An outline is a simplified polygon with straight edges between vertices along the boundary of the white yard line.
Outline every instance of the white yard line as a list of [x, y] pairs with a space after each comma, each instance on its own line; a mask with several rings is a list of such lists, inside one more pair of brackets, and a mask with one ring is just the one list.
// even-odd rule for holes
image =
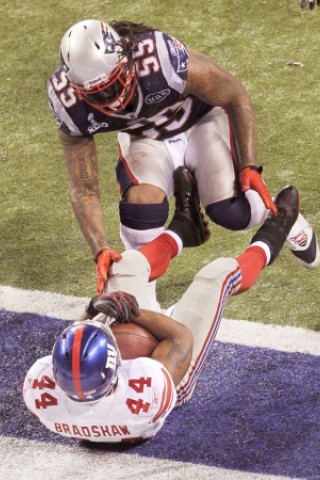
[[[268, 348], [282, 351], [308, 353], [316, 355], [320, 355], [320, 332], [316, 332], [301, 328], [276, 326], [242, 320], [237, 320], [223, 319], [217, 336], [217, 340], [227, 343], [232, 343], [255, 347]], [[68, 296], [60, 294], [40, 291], [32, 291], [21, 289], [16, 289], [9, 286], [0, 286], [0, 308], [12, 311], [33, 313], [43, 315], [69, 320], [77, 319], [84, 310], [84, 308], [89, 298]]]
[[99, 480], [113, 479], [118, 480], [227, 480], [298, 480], [291, 477], [257, 474], [201, 465], [166, 460], [107, 451], [90, 450], [80, 447], [72, 447], [28, 440], [0, 437], [0, 478], [7, 480], [86, 480], [90, 479]]

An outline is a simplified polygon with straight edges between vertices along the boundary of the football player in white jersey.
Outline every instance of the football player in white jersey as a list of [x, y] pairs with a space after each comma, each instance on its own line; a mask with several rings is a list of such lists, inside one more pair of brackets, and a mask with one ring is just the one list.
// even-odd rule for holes
[[[120, 260], [121, 255], [110, 247], [104, 225], [99, 189], [97, 155], [94, 138], [95, 134], [113, 131], [118, 131], [119, 159], [116, 169], [121, 198], [119, 206], [122, 240], [126, 248], [137, 248], [155, 238], [161, 233], [168, 216], [168, 200], [172, 193], [174, 169], [181, 165], [191, 168], [197, 180], [200, 199], [210, 219], [217, 224], [232, 230], [242, 230], [261, 225], [270, 210], [276, 215], [276, 208], [262, 177], [257, 153], [256, 120], [249, 96], [240, 81], [208, 58], [188, 47], [178, 39], [147, 26], [124, 21], [108, 23], [88, 19], [73, 25], [63, 36], [60, 47], [61, 65], [55, 70], [48, 83], [50, 105], [59, 127], [59, 136], [63, 145], [69, 174], [69, 196], [78, 222], [97, 263], [97, 290], [102, 293], [111, 262]], [[300, 213], [288, 242], [294, 254], [308, 268], [316, 268], [320, 262], [319, 248], [314, 230]]]
[[[279, 215], [268, 218], [253, 237], [249, 248], [237, 258], [221, 258], [211, 262], [197, 273], [187, 291], [171, 311], [171, 317], [146, 309], [148, 302], [147, 292], [149, 279], [164, 272], [172, 256], [178, 252], [181, 242], [186, 246], [195, 246], [207, 238], [207, 229], [200, 212], [196, 190], [186, 168], [175, 171], [175, 181], [181, 187], [176, 197], [176, 210], [167, 232], [140, 250], [127, 250], [120, 261], [111, 266], [107, 292], [91, 300], [86, 314], [94, 319], [72, 323], [57, 337], [52, 354], [37, 361], [26, 375], [23, 391], [24, 400], [29, 410], [50, 430], [60, 435], [97, 442], [136, 442], [152, 438], [162, 427], [166, 418], [174, 408], [181, 405], [191, 397], [215, 338], [226, 302], [231, 295], [239, 294], [252, 286], [265, 266], [275, 260], [299, 213], [299, 196], [295, 187], [288, 187], [280, 192], [275, 201]], [[149, 358], [144, 357], [123, 361], [109, 324], [115, 320], [122, 322], [132, 322], [143, 327], [156, 337], [159, 343]]]

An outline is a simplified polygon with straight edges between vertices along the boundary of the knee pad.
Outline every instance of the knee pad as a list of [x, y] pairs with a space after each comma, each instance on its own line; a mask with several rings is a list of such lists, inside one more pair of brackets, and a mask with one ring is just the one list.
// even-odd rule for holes
[[243, 230], [247, 228], [251, 219], [251, 210], [250, 205], [244, 194], [241, 194], [240, 196], [228, 199], [215, 203], [209, 204], [206, 208], [206, 213], [214, 223], [230, 230]]
[[169, 214], [169, 204], [166, 199], [162, 204], [137, 204], [129, 203], [123, 200], [119, 201], [119, 208], [120, 220], [123, 225], [132, 229], [139, 230], [145, 230], [162, 227], [165, 225]]
[[121, 220], [120, 231], [120, 237], [126, 249], [131, 248], [136, 249], [151, 241], [163, 232], [165, 223], [169, 213], [169, 205], [167, 200], [161, 204], [148, 205], [140, 204], [131, 204], [124, 201], [119, 202], [120, 220]]

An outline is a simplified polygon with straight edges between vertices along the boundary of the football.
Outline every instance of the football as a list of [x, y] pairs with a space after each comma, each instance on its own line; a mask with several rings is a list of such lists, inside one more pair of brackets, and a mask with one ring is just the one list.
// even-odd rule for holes
[[123, 359], [131, 359], [139, 357], [150, 357], [154, 349], [158, 345], [158, 340], [150, 333], [142, 327], [133, 323], [122, 323], [114, 322], [111, 327], [116, 339]]

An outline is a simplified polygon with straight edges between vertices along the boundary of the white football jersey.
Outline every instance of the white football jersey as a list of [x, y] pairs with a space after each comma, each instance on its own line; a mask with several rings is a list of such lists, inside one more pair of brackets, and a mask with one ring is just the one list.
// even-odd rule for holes
[[51, 354], [36, 361], [27, 374], [24, 384], [23, 393], [25, 403], [29, 410], [50, 430], [63, 436], [98, 442], [123, 442], [151, 438], [161, 429], [167, 416], [175, 406], [177, 396], [173, 380], [163, 365], [150, 358], [139, 358], [132, 360], [122, 361], [118, 371], [118, 384], [116, 389], [112, 394], [92, 403], [84, 402], [77, 402], [69, 399], [55, 382], [52, 369], [52, 358]]

